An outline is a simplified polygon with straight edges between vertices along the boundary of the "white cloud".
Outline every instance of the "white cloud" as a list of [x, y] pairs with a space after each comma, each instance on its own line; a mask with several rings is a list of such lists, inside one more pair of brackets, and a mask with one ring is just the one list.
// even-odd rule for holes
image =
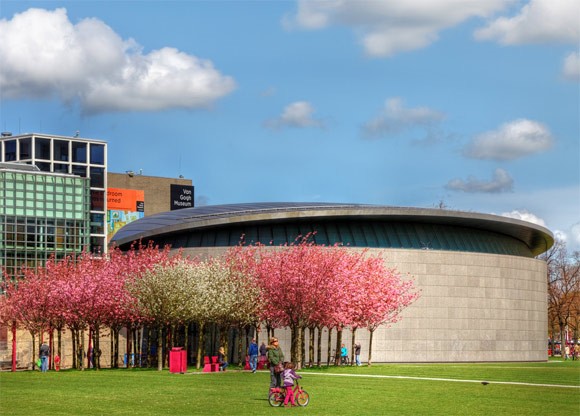
[[479, 40], [497, 40], [500, 44], [509, 45], [562, 42], [567, 43], [577, 43], [580, 38], [580, 26], [579, 22], [580, 10], [580, 2], [576, 0], [532, 0], [523, 6], [518, 14], [512, 17], [501, 17], [492, 21], [485, 27], [476, 31], [474, 36]]
[[385, 105], [378, 116], [363, 125], [363, 132], [364, 136], [373, 138], [389, 136], [399, 133], [402, 131], [418, 127], [429, 127], [434, 125], [445, 118], [444, 114], [438, 111], [425, 107], [409, 108], [405, 108], [401, 99], [397, 97], [386, 100]]
[[564, 78], [571, 81], [580, 82], [580, 51], [571, 53], [565, 58], [563, 68], [563, 74]]
[[514, 211], [501, 213], [500, 215], [505, 217], [517, 219], [525, 221], [539, 225], [543, 227], [547, 227], [545, 221], [541, 218], [540, 218], [526, 210], [512, 210]]
[[429, 45], [438, 39], [438, 32], [461, 23], [473, 17], [486, 17], [504, 8], [511, 0], [462, 1], [450, 0], [364, 1], [347, 1], [343, 0], [321, 1], [312, 1], [300, 0], [298, 4], [298, 11], [293, 15], [285, 16], [283, 23], [287, 28], [320, 29], [333, 25], [345, 26], [354, 30], [360, 37], [360, 41], [368, 55], [375, 57], [388, 57], [398, 53], [418, 49]]
[[575, 247], [573, 248], [580, 251], [580, 222], [578, 222], [571, 226], [570, 230], [571, 238]]
[[575, 251], [580, 251], [580, 222], [574, 224], [567, 229], [563, 230], [553, 230], [554, 238], [557, 240], [565, 243], [568, 249], [570, 254]]
[[276, 129], [287, 128], [306, 128], [315, 127], [320, 128], [324, 127], [324, 122], [320, 119], [313, 118], [314, 108], [308, 101], [299, 101], [287, 105], [279, 117], [266, 121], [265, 125], [270, 128]]
[[547, 150], [553, 145], [554, 139], [548, 128], [542, 124], [538, 122], [525, 119], [519, 119], [502, 125], [496, 130], [483, 133], [475, 137], [464, 149], [463, 154], [468, 157], [478, 159], [507, 160], [512, 160]]
[[534, 188], [526, 190], [519, 187], [517, 191], [498, 194], [494, 194], [492, 199], [489, 194], [458, 192], [451, 193], [445, 198], [449, 205], [461, 210], [471, 211], [475, 207], [478, 212], [498, 213], [509, 212], [516, 210], [522, 212], [533, 212], [535, 216], [544, 220], [551, 231], [556, 235], [565, 235], [569, 251], [580, 250], [580, 187], [577, 182], [565, 187], [559, 187], [553, 184], [545, 188]]
[[467, 180], [458, 179], [454, 179], [448, 182], [448, 183], [445, 187], [450, 190], [461, 191], [468, 193], [499, 193], [513, 191], [513, 180], [507, 171], [498, 167], [494, 172], [493, 177], [490, 181], [480, 180], [470, 175]]
[[115, 111], [138, 111], [161, 110], [169, 108], [201, 108], [209, 106], [216, 100], [230, 93], [235, 87], [235, 81], [230, 77], [221, 75], [210, 62], [168, 47], [143, 54], [140, 46], [132, 39], [124, 40], [103, 22], [97, 19], [87, 18], [74, 25], [68, 19], [66, 9], [60, 8], [53, 11], [41, 9], [31, 9], [16, 15], [10, 20], [0, 19], [0, 84], [4, 97], [18, 98], [25, 97], [47, 97], [56, 96], [67, 102], [78, 100], [84, 113]]

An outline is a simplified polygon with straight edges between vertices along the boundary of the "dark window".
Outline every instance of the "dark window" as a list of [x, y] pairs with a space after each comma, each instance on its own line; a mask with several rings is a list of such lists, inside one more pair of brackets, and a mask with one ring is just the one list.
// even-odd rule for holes
[[81, 166], [73, 165], [72, 168], [72, 173], [79, 176], [83, 177], [87, 177], [87, 170], [86, 166]]
[[52, 165], [48, 162], [36, 162], [35, 164], [41, 171], [46, 172], [50, 172], [51, 166]]
[[55, 140], [53, 142], [53, 157], [55, 161], [69, 161], [69, 141]]
[[25, 138], [19, 140], [19, 147], [20, 145], [19, 154], [19, 160], [29, 159], [32, 157], [31, 152], [31, 138]]
[[67, 164], [62, 164], [54, 163], [54, 172], [59, 173], [69, 173], [69, 165]]
[[103, 214], [99, 214], [91, 213], [90, 216], [90, 221], [91, 233], [96, 234], [103, 234], [104, 232], [104, 216]]
[[91, 237], [90, 240], [90, 249], [91, 253], [98, 254], [102, 253], [104, 250], [104, 239], [100, 237]]
[[8, 162], [9, 161], [16, 161], [16, 140], [10, 140], [4, 142], [4, 160]]
[[90, 169], [90, 187], [104, 188], [104, 168], [100, 168], [92, 167]]
[[91, 210], [98, 211], [103, 211], [104, 209], [104, 191], [96, 190], [91, 190]]
[[88, 162], [87, 161], [87, 143], [81, 142], [72, 142], [72, 143], [73, 162], [84, 163]]
[[35, 159], [40, 159], [49, 160], [51, 159], [50, 150], [50, 139], [38, 138], [36, 138], [35, 143]]
[[104, 165], [104, 148], [105, 146], [101, 144], [95, 144], [91, 143], [90, 146], [90, 163], [93, 164]]

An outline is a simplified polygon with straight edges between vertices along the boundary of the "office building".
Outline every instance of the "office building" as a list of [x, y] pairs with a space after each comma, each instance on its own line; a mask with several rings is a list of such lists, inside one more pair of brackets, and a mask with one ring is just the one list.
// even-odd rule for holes
[[107, 249], [105, 220], [106, 216], [107, 160], [107, 143], [99, 140], [33, 133], [12, 136], [10, 133], [3, 133], [0, 142], [0, 162], [17, 162], [35, 166], [42, 172], [57, 173], [76, 176], [89, 179], [90, 191], [90, 202], [89, 211], [90, 227], [89, 250], [94, 253], [105, 253]]

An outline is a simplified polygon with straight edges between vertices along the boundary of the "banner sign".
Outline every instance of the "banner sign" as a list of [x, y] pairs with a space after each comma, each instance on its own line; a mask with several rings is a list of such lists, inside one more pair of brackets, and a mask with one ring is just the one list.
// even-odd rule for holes
[[109, 240], [121, 227], [138, 219], [144, 217], [144, 190], [136, 190], [113, 188], [107, 188], [107, 236]]
[[170, 198], [170, 209], [174, 210], [194, 207], [194, 187], [189, 185], [183, 185], [171, 184]]

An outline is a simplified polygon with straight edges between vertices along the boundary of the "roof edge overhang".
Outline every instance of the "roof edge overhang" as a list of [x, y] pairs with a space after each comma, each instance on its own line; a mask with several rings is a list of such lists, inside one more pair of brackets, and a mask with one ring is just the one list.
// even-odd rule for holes
[[[279, 203], [263, 208], [251, 208], [251, 204], [238, 204], [226, 206], [215, 206], [215, 212], [206, 209], [204, 213], [197, 213], [195, 207], [181, 210], [176, 217], [174, 212], [156, 214], [125, 225], [110, 242], [119, 246], [160, 235], [176, 234], [188, 230], [197, 230], [224, 226], [298, 220], [339, 219], [361, 219], [385, 221], [417, 222], [459, 226], [486, 230], [510, 236], [525, 243], [536, 256], [548, 250], [554, 243], [554, 236], [548, 229], [533, 223], [497, 215], [429, 208], [400, 207], [354, 204], [287, 204]], [[147, 221], [147, 229], [139, 227]]]

